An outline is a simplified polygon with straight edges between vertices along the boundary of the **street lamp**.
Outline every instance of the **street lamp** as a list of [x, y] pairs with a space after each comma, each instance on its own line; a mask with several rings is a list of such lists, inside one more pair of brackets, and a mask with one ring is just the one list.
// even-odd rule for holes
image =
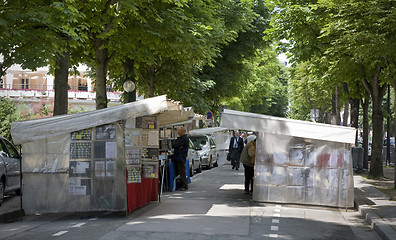
[[129, 80], [125, 82], [124, 82], [123, 86], [124, 90], [128, 93], [128, 102], [131, 102], [132, 97], [131, 95], [132, 93], [135, 89], [135, 85], [133, 81]]

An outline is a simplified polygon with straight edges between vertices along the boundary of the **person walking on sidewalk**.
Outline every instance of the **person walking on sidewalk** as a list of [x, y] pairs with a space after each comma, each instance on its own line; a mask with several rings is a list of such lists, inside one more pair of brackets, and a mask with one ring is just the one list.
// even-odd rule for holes
[[241, 155], [240, 160], [244, 167], [244, 174], [245, 178], [244, 187], [244, 193], [247, 194], [252, 194], [253, 190], [253, 185], [254, 169], [256, 150], [256, 138], [253, 134], [253, 138], [255, 139], [247, 143], [243, 150]]
[[232, 169], [234, 169], [238, 170], [240, 165], [240, 156], [242, 151], [244, 147], [244, 143], [243, 140], [238, 131], [235, 131], [234, 137], [231, 138], [229, 146], [229, 151], [231, 154], [231, 161]]
[[186, 133], [186, 129], [182, 126], [181, 126], [177, 128], [177, 130], [179, 137], [173, 142], [172, 147], [174, 150], [173, 159], [176, 169], [177, 174], [180, 176], [180, 181], [181, 179], [182, 187], [178, 190], [183, 191], [184, 191], [188, 189], [188, 184], [186, 174], [186, 168], [185, 166], [188, 153], [189, 143], [189, 139]]

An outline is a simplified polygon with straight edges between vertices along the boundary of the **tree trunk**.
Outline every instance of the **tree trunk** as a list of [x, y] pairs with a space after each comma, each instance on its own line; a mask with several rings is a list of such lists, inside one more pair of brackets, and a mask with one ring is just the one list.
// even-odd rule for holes
[[366, 72], [365, 65], [361, 64], [360, 65], [361, 70], [362, 82], [368, 92], [370, 93], [372, 101], [372, 124], [373, 128], [372, 149], [369, 176], [373, 178], [383, 178], [382, 148], [383, 121], [382, 104], [382, 99], [385, 93], [386, 87], [380, 85], [379, 77], [382, 70], [381, 62], [377, 62], [375, 69], [372, 69], [372, 74], [370, 77], [370, 83], [368, 80], [368, 75]]
[[350, 114], [351, 116], [351, 124], [350, 126], [355, 128], [358, 129], [359, 127], [359, 113], [360, 103], [360, 99], [349, 99], [349, 102], [351, 106]]
[[382, 100], [383, 94], [379, 94], [378, 88], [377, 86], [377, 90], [373, 90], [376, 92], [372, 97], [372, 123], [373, 129], [372, 150], [372, 154], [369, 175], [374, 178], [382, 178], [383, 176], [382, 150], [382, 142], [383, 134], [382, 136], [383, 128], [383, 119], [382, 104]]
[[[130, 80], [136, 85], [136, 81], [134, 75], [134, 59], [127, 58], [129, 59], [126, 59], [124, 63], [123, 63], [125, 75], [125, 79], [124, 82]], [[124, 102], [132, 102], [136, 101], [136, 88], [131, 92], [126, 92], [126, 101]]]
[[70, 60], [70, 47], [66, 52], [65, 52], [57, 59], [56, 64], [54, 84], [55, 95], [54, 98], [54, 116], [59, 115], [68, 114], [68, 80]]
[[349, 110], [349, 102], [347, 102], [349, 101], [345, 102], [344, 107], [343, 122], [343, 126], [348, 126]]
[[338, 87], [336, 85], [335, 89], [335, 93], [333, 94], [332, 101], [332, 111], [331, 124], [334, 125], [340, 125], [341, 121], [340, 116], [339, 97]]
[[[392, 83], [393, 88], [395, 93], [396, 93], [396, 80], [395, 79]], [[394, 96], [394, 113], [396, 113], [396, 94]], [[394, 174], [395, 178], [394, 183], [394, 188], [396, 188], [396, 168], [395, 166], [395, 170]], [[395, 116], [394, 122], [394, 126], [396, 126], [396, 118]], [[396, 136], [396, 127], [395, 130], [393, 131], [395, 131], [393, 136]], [[396, 159], [392, 159], [395, 161], [396, 163]]]
[[369, 136], [369, 116], [368, 112], [370, 99], [370, 95], [368, 94], [366, 94], [366, 98], [364, 99], [362, 99], [363, 117], [363, 144], [364, 152], [363, 163], [363, 167], [364, 169], [368, 169], [368, 164], [369, 158], [368, 154]]
[[[360, 99], [350, 98], [348, 98], [348, 102], [350, 105], [350, 118], [351, 116], [350, 126], [355, 128], [358, 129], [359, 125], [358, 126], [359, 115]], [[350, 95], [350, 91], [348, 85], [348, 83], [344, 82], [343, 86], [344, 88], [344, 92], [348, 95]], [[357, 89], [356, 90], [357, 92], [361, 92], [359, 90], [359, 85], [357, 82], [355, 85]], [[347, 116], [345, 116], [345, 113], [349, 111], [345, 111], [344, 114], [344, 119], [347, 119]], [[344, 108], [347, 108], [347, 104], [346, 107]]]
[[108, 49], [104, 48], [104, 49], [101, 48], [102, 44], [102, 39], [96, 39], [95, 42], [95, 50], [96, 68], [95, 66], [96, 74], [95, 84], [96, 92], [96, 110], [107, 108], [107, 102], [106, 81], [107, 74], [108, 60]]
[[149, 97], [154, 97], [155, 91], [155, 73], [156, 75], [155, 69], [154, 67], [150, 67], [149, 72], [148, 70], [149, 74]]

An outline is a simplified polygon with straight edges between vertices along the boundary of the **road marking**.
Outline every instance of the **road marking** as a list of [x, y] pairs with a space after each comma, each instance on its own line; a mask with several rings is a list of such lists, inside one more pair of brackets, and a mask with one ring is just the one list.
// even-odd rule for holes
[[[274, 218], [272, 219], [272, 223], [277, 224], [279, 224], [280, 220], [279, 221], [281, 209], [281, 205], [276, 205], [276, 207], [273, 212], [274, 212], [273, 216]], [[271, 231], [279, 231], [279, 226], [271, 225]], [[269, 238], [278, 238], [278, 234], [270, 234]]]
[[279, 227], [277, 226], [271, 226], [271, 231], [278, 231], [279, 229]]
[[75, 228], [83, 226], [83, 225], [87, 223], [84, 222], [82, 223], [77, 224], [73, 226], [71, 227], [74, 228]]
[[91, 221], [94, 221], [98, 219], [97, 217], [95, 218], [88, 219]]
[[68, 232], [69, 231], [61, 231], [59, 232], [52, 235], [53, 236], [60, 236]]

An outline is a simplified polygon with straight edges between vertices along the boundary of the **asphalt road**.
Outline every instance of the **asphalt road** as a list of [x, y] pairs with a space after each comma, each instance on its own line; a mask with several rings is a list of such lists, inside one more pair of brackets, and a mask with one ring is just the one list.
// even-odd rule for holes
[[179, 240], [198, 239], [202, 240], [217, 239], [328, 239], [368, 239], [373, 240], [380, 239], [358, 213], [352, 209], [343, 209], [311, 206], [268, 203], [255, 203], [251, 201], [251, 196], [243, 194], [243, 172], [242, 168], [238, 171], [232, 170], [227, 162], [219, 167], [194, 175], [188, 191], [184, 192], [166, 192], [162, 195], [160, 203], [152, 203], [134, 212], [127, 217], [120, 213], [101, 213], [65, 214], [27, 217], [24, 221], [0, 225], [0, 239], [111, 239], [166, 239]]

